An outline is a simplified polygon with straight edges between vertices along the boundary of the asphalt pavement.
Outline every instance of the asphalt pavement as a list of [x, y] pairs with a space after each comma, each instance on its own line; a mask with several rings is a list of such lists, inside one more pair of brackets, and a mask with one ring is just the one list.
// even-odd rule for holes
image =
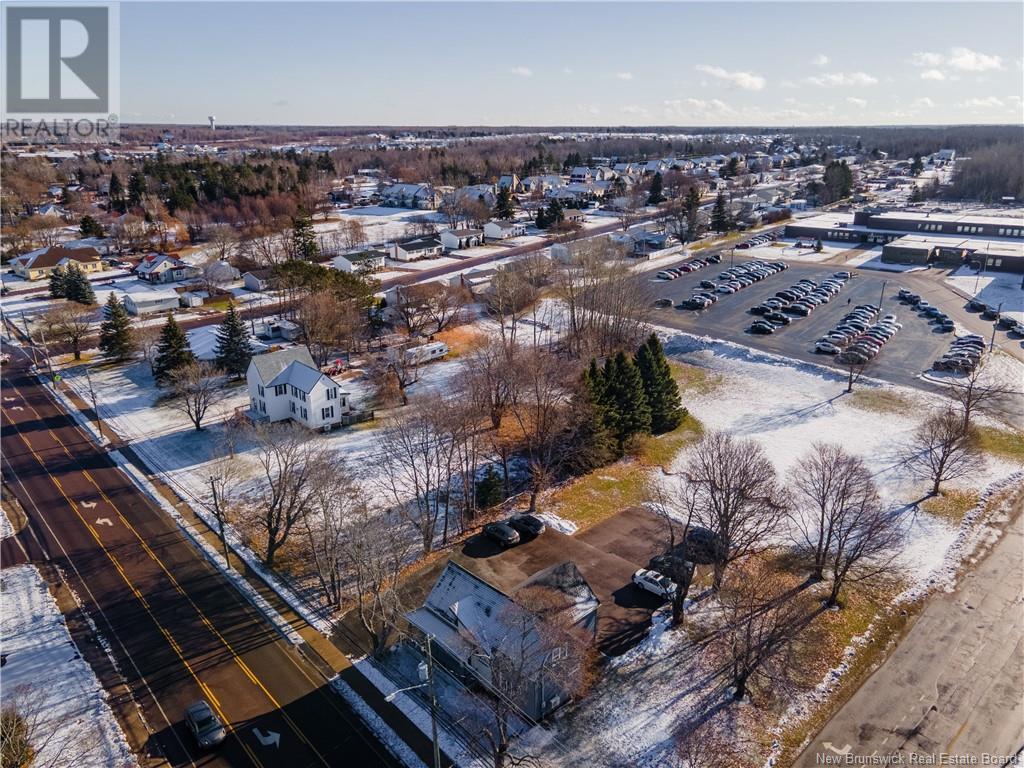
[[[965, 574], [956, 592], [935, 595], [897, 649], [824, 727], [794, 765], [802, 768], [824, 764], [843, 765], [1019, 765], [1024, 737], [1024, 543], [1020, 511], [991, 553], [973, 570]], [[937, 762], [941, 753], [952, 758], [943, 763]]]
[[[882, 314], [895, 314], [903, 327], [882, 349], [865, 370], [864, 375], [918, 388], [933, 389], [934, 385], [919, 377], [948, 348], [955, 334], [942, 332], [925, 317], [897, 299], [898, 289], [904, 287], [917, 293], [971, 330], [989, 337], [993, 324], [964, 309], [964, 300], [952, 292], [937, 279], [939, 271], [916, 273], [891, 273], [856, 269], [836, 264], [813, 264], [789, 262], [790, 268], [724, 297], [706, 310], [676, 310], [675, 305], [692, 294], [702, 280], [718, 281], [718, 275], [731, 264], [730, 251], [722, 249], [723, 261], [670, 281], [655, 278], [656, 271], [645, 274], [654, 298], [671, 298], [674, 307], [655, 309], [653, 319], [657, 324], [699, 334], [705, 334], [789, 357], [843, 369], [830, 355], [814, 353], [814, 343], [836, 325], [843, 315], [858, 304], [881, 304]], [[805, 277], [818, 282], [841, 269], [854, 274], [839, 294], [804, 318], [794, 317], [791, 325], [779, 328], [771, 335], [750, 334], [747, 329], [756, 317], [749, 309]], [[999, 340], [1012, 354], [1020, 345], [1007, 337]], [[737, 265], [746, 260], [738, 250], [733, 258]]]
[[[26, 545], [25, 557], [46, 559], [59, 566], [105, 638], [149, 728], [146, 753], [165, 758], [170, 765], [288, 766], [395, 765], [394, 760], [320, 675], [195, 548], [175, 523], [149, 501], [103, 451], [96, 447], [27, 371], [27, 362], [19, 352], [14, 361], [4, 367], [2, 440], [4, 480], [29, 517], [29, 528], [19, 539]], [[199, 699], [208, 700], [231, 730], [225, 744], [211, 753], [200, 752], [182, 723], [185, 706]]]

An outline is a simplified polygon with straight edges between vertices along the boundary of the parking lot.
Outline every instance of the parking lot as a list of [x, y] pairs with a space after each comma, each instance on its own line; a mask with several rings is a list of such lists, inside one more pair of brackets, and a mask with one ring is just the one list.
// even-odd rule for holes
[[[730, 258], [724, 258], [721, 264], [709, 266], [671, 281], [652, 280], [654, 298], [672, 298], [673, 307], [654, 309], [654, 321], [659, 324], [697, 334], [705, 334], [793, 358], [841, 368], [831, 356], [814, 352], [815, 342], [835, 326], [850, 309], [859, 304], [878, 304], [882, 295], [882, 314], [894, 313], [904, 326], [884, 347], [868, 366], [864, 374], [900, 384], [921, 387], [923, 382], [917, 377], [948, 349], [953, 334], [941, 332], [924, 317], [897, 300], [897, 292], [902, 283], [900, 274], [877, 274], [854, 270], [844, 289], [828, 303], [818, 307], [806, 318], [794, 317], [792, 324], [779, 328], [773, 335], [755, 335], [746, 331], [755, 317], [748, 310], [803, 278], [820, 281], [842, 267], [832, 265], [791, 263], [789, 268], [730, 295], [722, 296], [718, 302], [703, 310], [676, 310], [675, 305], [690, 296], [703, 279], [718, 282], [717, 275], [730, 265]], [[745, 261], [740, 252], [736, 252], [735, 265]]]
[[545, 568], [569, 560], [574, 563], [599, 599], [597, 646], [600, 651], [611, 656], [620, 655], [641, 640], [649, 630], [651, 614], [663, 603], [660, 599], [634, 586], [630, 580], [636, 570], [647, 565], [651, 557], [664, 551], [669, 540], [665, 522], [646, 508], [633, 506], [573, 536], [569, 536], [549, 528], [536, 538], [504, 550], [481, 534], [470, 538], [451, 559], [508, 594], [525, 580]]

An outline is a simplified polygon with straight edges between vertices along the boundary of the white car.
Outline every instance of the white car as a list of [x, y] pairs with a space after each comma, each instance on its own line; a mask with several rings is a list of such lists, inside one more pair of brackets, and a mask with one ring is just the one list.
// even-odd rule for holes
[[645, 569], [639, 569], [633, 574], [632, 581], [635, 585], [642, 589], [670, 601], [675, 594], [677, 589], [677, 585], [667, 577], [660, 574], [654, 571]]

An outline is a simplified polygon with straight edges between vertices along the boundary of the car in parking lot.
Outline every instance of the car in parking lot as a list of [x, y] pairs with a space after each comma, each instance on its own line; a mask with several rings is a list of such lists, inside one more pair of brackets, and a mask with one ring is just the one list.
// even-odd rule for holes
[[773, 334], [777, 327], [767, 321], [759, 320], [751, 324], [748, 330], [750, 333], [764, 335]]
[[808, 305], [800, 303], [795, 303], [781, 310], [786, 313], [802, 317], [806, 317], [810, 314], [812, 307]]
[[528, 514], [513, 515], [506, 521], [508, 526], [516, 531], [519, 535], [521, 540], [535, 538], [540, 535], [545, 531], [545, 526], [543, 522], [535, 516]]
[[952, 319], [947, 317], [939, 322], [936, 326], [943, 332], [951, 332], [955, 330], [955, 323]]
[[969, 310], [978, 312], [983, 311], [986, 307], [986, 303], [976, 298], [968, 301], [966, 308]]
[[673, 300], [669, 298], [660, 298], [654, 301], [654, 307], [671, 307], [673, 303]]
[[671, 280], [676, 279], [677, 275], [667, 270], [660, 270], [655, 276], [659, 278], [665, 280]]
[[700, 281], [699, 286], [705, 289], [714, 290], [717, 284], [710, 280], [704, 280]]
[[508, 548], [516, 545], [520, 543], [520, 536], [518, 532], [505, 522], [492, 522], [483, 526], [483, 531], [486, 536], [503, 548]]
[[772, 312], [764, 316], [764, 320], [772, 324], [785, 326], [792, 323], [792, 318], [780, 312]]
[[639, 569], [632, 575], [632, 583], [638, 587], [650, 593], [668, 600], [672, 599], [676, 592], [677, 586], [672, 580], [667, 577], [652, 570], [646, 569]]
[[201, 749], [209, 749], [222, 743], [226, 737], [226, 729], [209, 704], [205, 700], [200, 700], [186, 708], [184, 718], [186, 726], [193, 736]]
[[832, 341], [826, 340], [819, 340], [815, 345], [814, 352], [822, 354], [837, 354], [842, 351], [840, 347]]
[[842, 270], [843, 271], [838, 271], [832, 274], [834, 277], [839, 279], [846, 280], [850, 279], [852, 277], [852, 273], [848, 271]]

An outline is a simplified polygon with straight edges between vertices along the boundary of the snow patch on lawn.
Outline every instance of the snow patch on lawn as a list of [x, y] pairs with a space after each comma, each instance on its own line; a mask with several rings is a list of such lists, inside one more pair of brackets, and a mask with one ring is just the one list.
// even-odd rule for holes
[[72, 640], [63, 617], [46, 584], [34, 566], [23, 565], [3, 570], [0, 576], [2, 595], [0, 602], [0, 634], [4, 658], [3, 679], [5, 706], [13, 704], [35, 727], [32, 742], [37, 751], [35, 764], [74, 765], [82, 768], [138, 765], [106, 700], [106, 694], [88, 663], [82, 658]]
[[1021, 286], [1021, 279], [1019, 275], [1001, 272], [987, 272], [979, 274], [970, 266], [964, 265], [946, 278], [944, 282], [963, 294], [980, 300], [994, 307], [1003, 304], [1002, 313], [1010, 316], [1019, 321], [1024, 321], [1024, 291]]
[[578, 525], [574, 522], [561, 517], [554, 513], [550, 512], [545, 512], [541, 513], [536, 513], [534, 516], [541, 520], [546, 526], [567, 535], [574, 535], [578, 529]]

